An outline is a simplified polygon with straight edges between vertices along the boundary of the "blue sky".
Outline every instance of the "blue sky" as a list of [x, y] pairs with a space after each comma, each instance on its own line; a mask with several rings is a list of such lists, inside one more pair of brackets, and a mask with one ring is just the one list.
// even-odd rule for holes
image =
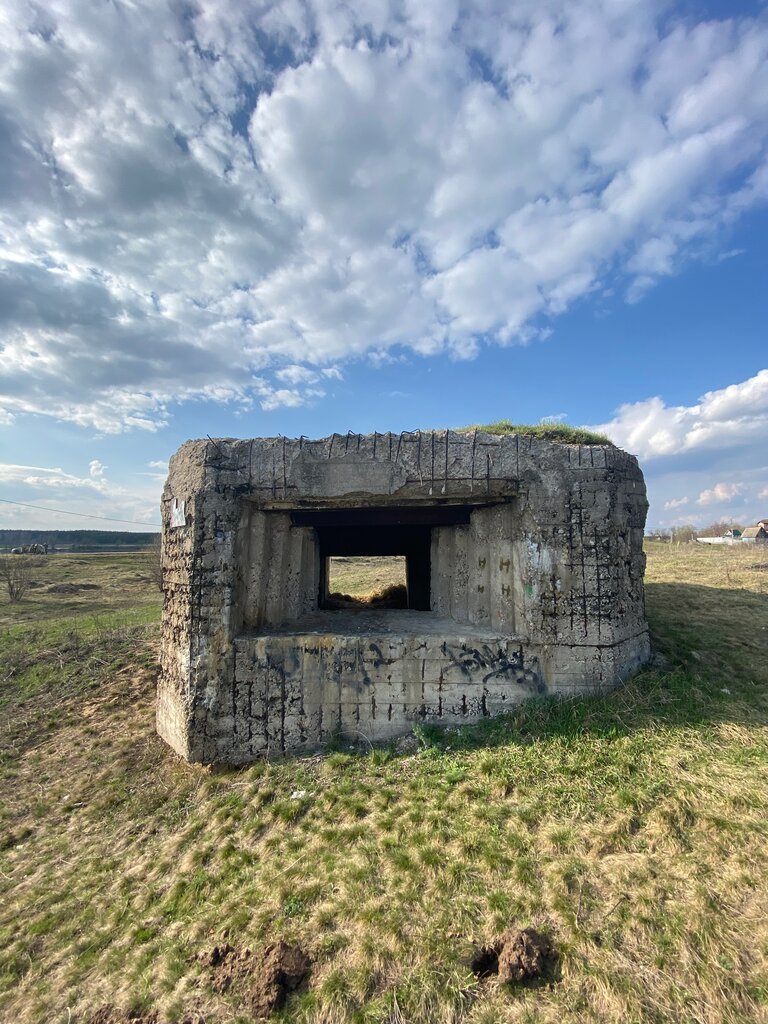
[[[155, 525], [167, 458], [188, 437], [286, 435], [453, 426], [504, 418], [531, 423], [549, 417], [600, 428], [642, 460], [651, 499], [649, 527], [732, 518], [747, 523], [768, 515], [768, 286], [768, 18], [765, 4], [605, 0], [429, 0], [189, 4], [80, 4], [60, 0], [55, 5], [5, 4], [0, 23], [0, 138], [4, 154], [0, 204], [0, 498]], [[100, 526], [97, 522], [0, 503], [0, 527]]]

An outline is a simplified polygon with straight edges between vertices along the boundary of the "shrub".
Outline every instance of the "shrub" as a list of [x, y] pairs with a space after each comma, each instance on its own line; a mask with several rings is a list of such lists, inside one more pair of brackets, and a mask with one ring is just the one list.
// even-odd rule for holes
[[7, 555], [0, 558], [0, 581], [7, 590], [10, 603], [16, 603], [22, 600], [30, 586], [31, 580], [31, 559], [23, 555]]

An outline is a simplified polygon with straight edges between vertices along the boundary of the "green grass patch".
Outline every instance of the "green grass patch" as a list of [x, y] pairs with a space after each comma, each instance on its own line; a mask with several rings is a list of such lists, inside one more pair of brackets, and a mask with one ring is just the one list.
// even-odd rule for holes
[[[219, 773], [184, 764], [154, 734], [157, 597], [146, 583], [128, 609], [117, 591], [99, 607], [91, 590], [66, 614], [53, 593], [47, 611], [23, 609], [0, 633], [0, 986], [5, 1016], [22, 1024], [59, 1019], [63, 1007], [85, 1022], [101, 1004], [158, 1010], [165, 1021], [183, 1019], [197, 1005], [214, 1021], [251, 1020], [232, 994], [211, 990], [197, 956], [226, 941], [256, 949], [279, 938], [301, 944], [314, 959], [310, 989], [293, 996], [275, 1019], [304, 1024], [479, 1022], [659, 1022], [761, 1020], [768, 1006], [768, 666], [768, 585], [755, 559], [729, 557], [714, 549], [648, 545], [647, 606], [658, 663], [610, 694], [571, 700], [536, 699], [499, 718], [456, 729], [416, 728], [416, 750], [405, 757], [386, 747], [257, 764]], [[472, 977], [471, 952], [513, 926], [535, 926], [549, 933], [561, 954], [559, 973], [550, 985], [508, 990]], [[83, 556], [71, 579], [93, 578], [93, 563]], [[125, 560], [112, 569], [127, 581], [138, 573]]]
[[481, 431], [493, 434], [504, 435], [518, 434], [536, 437], [545, 440], [566, 444], [601, 445], [608, 445], [613, 446], [613, 442], [606, 436], [581, 427], [575, 427], [559, 422], [545, 422], [537, 424], [515, 424], [505, 418], [488, 424], [476, 424], [455, 428], [461, 432]]

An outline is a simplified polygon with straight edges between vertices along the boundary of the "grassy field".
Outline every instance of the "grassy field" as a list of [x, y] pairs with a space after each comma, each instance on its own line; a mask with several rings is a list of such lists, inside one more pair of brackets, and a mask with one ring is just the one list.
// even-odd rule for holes
[[329, 592], [339, 592], [360, 599], [379, 592], [392, 585], [405, 584], [405, 558], [400, 556], [369, 557], [363, 556], [348, 557], [340, 556], [330, 558], [329, 575]]
[[[236, 989], [214, 991], [200, 955], [225, 940], [255, 949], [279, 938], [300, 944], [314, 960], [310, 983], [276, 1017], [282, 1021], [495, 1024], [499, 1022], [768, 1022], [768, 562], [757, 550], [652, 544], [648, 546], [647, 603], [657, 657], [655, 666], [608, 696], [566, 703], [534, 701], [506, 718], [447, 733], [421, 729], [417, 752], [337, 750], [323, 755], [224, 772], [183, 765], [154, 734], [153, 720], [158, 597], [136, 555], [54, 556], [35, 568], [38, 585], [20, 605], [0, 604], [0, 1022], [86, 1022], [106, 1003], [149, 1019], [243, 1024], [251, 1019]], [[510, 987], [474, 977], [469, 965], [474, 948], [493, 941], [510, 925], [534, 926], [550, 936], [561, 957], [554, 979], [537, 987]], [[62, 583], [98, 585], [98, 590], [51, 591]]]

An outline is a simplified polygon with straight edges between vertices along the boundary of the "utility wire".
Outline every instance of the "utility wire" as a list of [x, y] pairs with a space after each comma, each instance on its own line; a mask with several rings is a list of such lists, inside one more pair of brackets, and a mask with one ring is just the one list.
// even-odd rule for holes
[[100, 520], [128, 524], [159, 528], [159, 524], [145, 523], [104, 516], [80, 513], [20, 502], [9, 499], [0, 498], [1, 502], [7, 503], [23, 507], [30, 508], [67, 515]]

